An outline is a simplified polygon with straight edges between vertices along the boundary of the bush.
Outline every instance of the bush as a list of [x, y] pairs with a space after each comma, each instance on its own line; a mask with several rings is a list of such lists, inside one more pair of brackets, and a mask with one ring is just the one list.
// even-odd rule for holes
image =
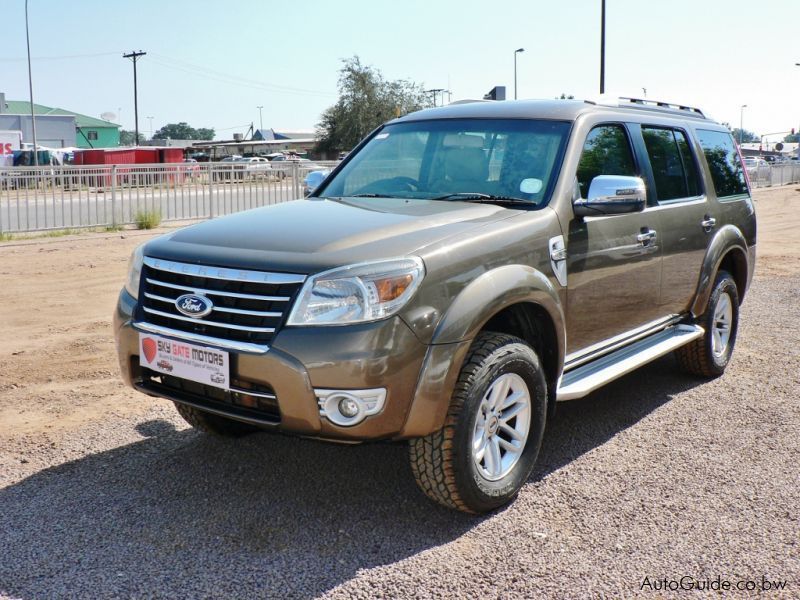
[[158, 227], [161, 222], [161, 212], [156, 210], [152, 211], [144, 210], [136, 213], [135, 221], [138, 229], [152, 229]]

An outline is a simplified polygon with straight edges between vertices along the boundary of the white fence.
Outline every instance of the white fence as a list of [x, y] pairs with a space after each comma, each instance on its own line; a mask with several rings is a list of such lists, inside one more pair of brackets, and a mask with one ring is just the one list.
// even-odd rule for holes
[[751, 186], [754, 188], [777, 186], [800, 182], [800, 161], [791, 161], [783, 163], [763, 165], [754, 167], [748, 169], [748, 174]]
[[0, 233], [24, 232], [123, 225], [137, 222], [137, 216], [156, 213], [162, 221], [176, 221], [208, 218], [300, 198], [305, 195], [304, 177], [311, 171], [332, 168], [336, 163], [286, 161], [278, 163], [244, 162], [190, 163], [143, 165], [55, 166], [0, 168]]

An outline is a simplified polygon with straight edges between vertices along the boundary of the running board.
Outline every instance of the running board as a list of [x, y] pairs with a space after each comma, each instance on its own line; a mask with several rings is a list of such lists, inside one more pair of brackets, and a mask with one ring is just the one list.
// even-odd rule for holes
[[673, 326], [592, 361], [563, 374], [557, 392], [557, 400], [569, 400], [583, 397], [602, 386], [704, 335], [705, 331], [701, 326], [680, 324]]

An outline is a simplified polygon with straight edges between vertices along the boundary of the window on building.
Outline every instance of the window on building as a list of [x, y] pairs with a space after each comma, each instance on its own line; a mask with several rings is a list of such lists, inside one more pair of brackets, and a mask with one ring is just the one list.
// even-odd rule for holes
[[91, 141], [96, 141], [98, 138], [98, 132], [96, 131], [88, 131], [87, 134], [87, 139]]

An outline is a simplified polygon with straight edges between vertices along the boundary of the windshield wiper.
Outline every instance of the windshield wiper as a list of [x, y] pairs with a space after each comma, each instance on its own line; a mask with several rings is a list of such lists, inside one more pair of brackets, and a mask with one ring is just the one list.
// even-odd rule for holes
[[475, 192], [458, 192], [430, 198], [430, 200], [459, 200], [471, 202], [502, 203], [518, 203], [531, 204], [531, 202], [521, 198], [493, 195]]
[[352, 194], [345, 197], [360, 198], [406, 198], [405, 196], [401, 196], [389, 194], [365, 193], [359, 194]]

